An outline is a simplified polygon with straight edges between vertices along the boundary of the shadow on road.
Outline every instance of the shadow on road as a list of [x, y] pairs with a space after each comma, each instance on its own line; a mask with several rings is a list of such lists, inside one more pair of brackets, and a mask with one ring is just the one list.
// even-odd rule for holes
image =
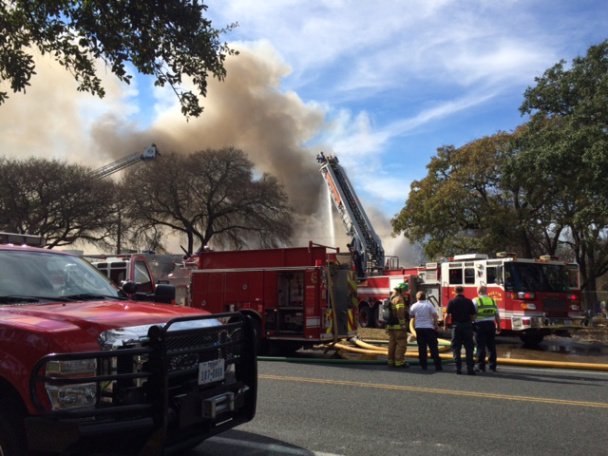
[[281, 455], [296, 456], [315, 456], [314, 452], [282, 441], [257, 434], [236, 430], [232, 430], [221, 434], [206, 441], [193, 450], [185, 454], [189, 456], [232, 456], [236, 455], [243, 456], [277, 456]]
[[499, 364], [497, 373], [484, 373], [478, 374], [479, 377], [498, 378], [511, 380], [532, 382], [541, 383], [548, 383], [570, 385], [580, 385], [585, 382], [586, 386], [602, 387], [606, 387], [608, 381], [604, 378], [589, 376], [582, 372], [578, 371], [569, 375], [558, 374], [552, 373], [548, 370], [540, 371], [532, 373], [509, 372], [501, 369]]

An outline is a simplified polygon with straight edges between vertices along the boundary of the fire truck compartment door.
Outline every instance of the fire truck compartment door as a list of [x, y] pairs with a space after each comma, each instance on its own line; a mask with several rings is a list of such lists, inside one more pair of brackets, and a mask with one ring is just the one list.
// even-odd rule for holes
[[340, 269], [336, 269], [331, 272], [332, 276], [331, 280], [333, 289], [331, 292], [333, 296], [336, 314], [336, 320], [337, 330], [339, 335], [344, 335], [348, 334], [348, 311], [351, 306], [352, 308], [352, 301], [349, 292], [348, 280], [350, 271]]

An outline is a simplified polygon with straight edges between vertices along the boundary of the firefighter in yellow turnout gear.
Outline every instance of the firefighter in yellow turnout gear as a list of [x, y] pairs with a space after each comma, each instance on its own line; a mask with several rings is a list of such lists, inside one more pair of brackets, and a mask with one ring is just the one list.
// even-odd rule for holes
[[388, 358], [387, 362], [389, 367], [409, 367], [409, 365], [405, 360], [405, 355], [407, 348], [407, 320], [406, 322], [407, 312], [406, 303], [404, 295], [408, 290], [409, 286], [405, 283], [401, 283], [394, 288], [390, 298], [391, 304], [391, 312], [386, 327], [389, 336], [388, 351]]

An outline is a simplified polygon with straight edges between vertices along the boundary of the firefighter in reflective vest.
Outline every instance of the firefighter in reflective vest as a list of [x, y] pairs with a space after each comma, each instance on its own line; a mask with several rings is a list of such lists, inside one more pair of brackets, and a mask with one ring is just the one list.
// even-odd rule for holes
[[387, 362], [389, 367], [409, 367], [409, 363], [405, 362], [405, 355], [407, 348], [407, 311], [404, 294], [408, 291], [409, 287], [406, 283], [401, 283], [394, 288], [390, 298], [391, 304], [391, 312], [386, 327], [389, 336], [388, 353], [388, 358]]
[[489, 369], [494, 372], [496, 371], [497, 359], [495, 336], [500, 330], [500, 319], [498, 309], [493, 299], [487, 295], [487, 287], [482, 285], [478, 287], [478, 296], [473, 301], [477, 311], [475, 323], [475, 328], [477, 351], [477, 358], [478, 362], [477, 369], [478, 372], [485, 372], [486, 362], [486, 350], [487, 348], [489, 359]]

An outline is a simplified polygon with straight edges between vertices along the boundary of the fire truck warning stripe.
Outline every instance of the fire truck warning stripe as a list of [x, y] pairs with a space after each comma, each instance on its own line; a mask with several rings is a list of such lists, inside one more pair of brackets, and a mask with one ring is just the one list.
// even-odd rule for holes
[[472, 391], [452, 390], [436, 388], [415, 387], [402, 385], [380, 384], [311, 378], [273, 375], [267, 374], [260, 374], [259, 379], [291, 382], [321, 384], [386, 390], [395, 391], [435, 394], [450, 396], [483, 398], [488, 399], [516, 401], [561, 405], [591, 408], [608, 409], [608, 403], [599, 402], [577, 401], [549, 398], [488, 393]]

